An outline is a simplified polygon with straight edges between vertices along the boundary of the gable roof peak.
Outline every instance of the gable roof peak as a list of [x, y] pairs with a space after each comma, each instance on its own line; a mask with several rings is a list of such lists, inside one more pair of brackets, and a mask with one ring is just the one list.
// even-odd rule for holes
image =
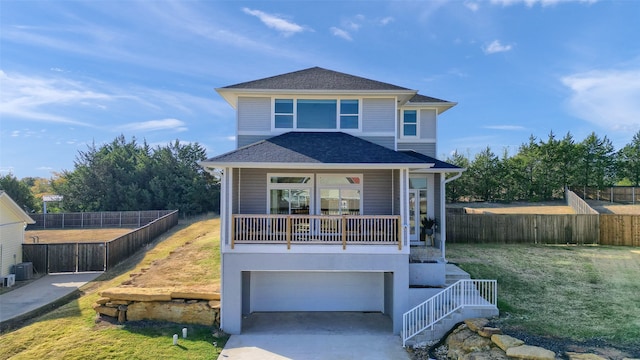
[[227, 86], [220, 89], [237, 90], [327, 90], [338, 91], [342, 90], [349, 91], [396, 91], [416, 93], [417, 91], [403, 87], [383, 82], [344, 73], [316, 66], [309, 68], [283, 74]]

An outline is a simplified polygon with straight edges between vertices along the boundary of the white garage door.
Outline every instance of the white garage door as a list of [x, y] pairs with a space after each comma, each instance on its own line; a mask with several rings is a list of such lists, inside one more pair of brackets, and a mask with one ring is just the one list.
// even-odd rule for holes
[[384, 282], [383, 273], [355, 272], [252, 272], [250, 283], [250, 297], [251, 311], [384, 311]]

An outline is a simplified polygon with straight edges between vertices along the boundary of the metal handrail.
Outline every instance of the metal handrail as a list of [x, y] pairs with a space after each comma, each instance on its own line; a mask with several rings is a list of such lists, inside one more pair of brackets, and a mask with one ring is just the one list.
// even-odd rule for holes
[[439, 322], [450, 314], [461, 308], [469, 306], [497, 306], [497, 280], [489, 280], [462, 279], [451, 285], [441, 292], [403, 314], [403, 327], [402, 332], [403, 346], [405, 346], [407, 341], [423, 331], [428, 329], [432, 329]]

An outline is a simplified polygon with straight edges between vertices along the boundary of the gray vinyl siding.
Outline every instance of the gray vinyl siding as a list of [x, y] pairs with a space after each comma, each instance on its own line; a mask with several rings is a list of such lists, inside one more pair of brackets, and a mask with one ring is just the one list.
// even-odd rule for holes
[[[363, 174], [362, 215], [390, 215], [399, 213], [399, 206], [394, 204], [394, 197], [398, 197], [398, 189], [392, 191], [392, 185], [397, 188], [398, 178], [398, 171], [386, 170], [314, 170], [270, 169], [241, 169], [234, 173], [234, 179], [240, 183], [233, 188], [238, 190], [239, 206], [234, 205], [234, 213], [247, 214], [264, 214], [268, 213], [267, 204], [267, 173], [301, 173], [328, 174], [340, 173], [351, 174]], [[312, 196], [316, 197], [315, 180]], [[395, 176], [392, 182], [391, 176]]]
[[255, 143], [259, 141], [267, 139], [273, 137], [273, 135], [238, 135], [237, 138], [237, 146], [238, 148]]
[[395, 116], [395, 99], [393, 98], [382, 99], [376, 98], [364, 98], [362, 101], [362, 129], [363, 133], [370, 132], [394, 132]]
[[383, 146], [390, 149], [395, 150], [395, 140], [394, 136], [366, 136], [366, 134], [360, 135], [362, 136], [354, 135], [360, 138], [378, 145]]
[[429, 109], [421, 109], [420, 112], [420, 139], [431, 139], [436, 138], [436, 111]]
[[436, 157], [436, 142], [420, 143], [413, 143], [403, 142], [398, 144], [398, 150], [412, 150], [427, 156]]
[[401, 213], [400, 198], [400, 179], [399, 181], [400, 171], [398, 170], [393, 170], [393, 176], [394, 180], [393, 187], [393, 215], [400, 215]]
[[364, 172], [363, 187], [363, 215], [392, 215], [392, 196], [393, 192], [392, 189], [393, 183], [391, 170], [372, 170]]
[[271, 97], [239, 97], [237, 114], [238, 118], [238, 131], [271, 131]]
[[240, 197], [239, 213], [244, 214], [267, 214], [267, 186], [266, 177], [267, 169], [240, 169], [239, 181], [240, 183], [239, 187]]

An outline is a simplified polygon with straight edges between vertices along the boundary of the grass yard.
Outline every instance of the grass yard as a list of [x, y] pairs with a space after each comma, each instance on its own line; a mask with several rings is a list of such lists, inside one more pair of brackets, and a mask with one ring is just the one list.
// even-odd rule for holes
[[65, 243], [88, 242], [106, 242], [117, 238], [134, 230], [130, 228], [100, 228], [98, 229], [77, 229], [69, 230], [65, 229], [43, 230], [33, 230], [25, 231], [24, 243], [30, 244], [35, 242], [33, 237], [37, 237], [39, 243]]
[[452, 244], [447, 246], [447, 259], [457, 264], [475, 278], [498, 279], [498, 302], [501, 313], [499, 326], [506, 330], [523, 331], [537, 335], [588, 342], [599, 341], [631, 351], [637, 358], [640, 354], [640, 248], [597, 246], [558, 246], [479, 244]]
[[[0, 359], [195, 359], [216, 359], [227, 338], [216, 333], [211, 327], [150, 322], [130, 322], [122, 325], [96, 320], [96, 315], [91, 306], [99, 297], [98, 292], [128, 282], [141, 287], [169, 286], [186, 282], [195, 287], [210, 288], [218, 286], [219, 272], [219, 220], [200, 218], [182, 222], [172, 230], [154, 242], [154, 246], [145, 252], [140, 252], [82, 288], [83, 296], [48, 313], [22, 324], [19, 329], [0, 334]], [[179, 338], [179, 346], [172, 346], [172, 334], [180, 333], [183, 326], [188, 328], [188, 339]], [[177, 261], [171, 261], [171, 257], [179, 257]], [[169, 263], [180, 263], [179, 267], [174, 266]], [[132, 278], [129, 274], [141, 274]], [[185, 263], [185, 259], [193, 260]]]

